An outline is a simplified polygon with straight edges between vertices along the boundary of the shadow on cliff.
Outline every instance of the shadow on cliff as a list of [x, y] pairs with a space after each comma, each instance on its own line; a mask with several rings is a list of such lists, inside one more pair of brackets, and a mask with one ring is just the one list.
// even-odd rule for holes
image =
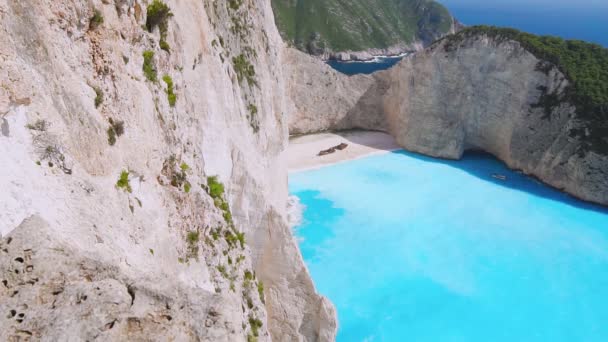
[[390, 87], [388, 81], [384, 78], [376, 75], [372, 84], [360, 97], [350, 110], [347, 113], [334, 127], [341, 129], [349, 129], [372, 130], [387, 131], [388, 127], [383, 103], [385, 96]]
[[[431, 163], [438, 163], [459, 169], [485, 181], [493, 183], [497, 185], [519, 191], [522, 191], [534, 196], [540, 197], [559, 202], [575, 207], [608, 215], [608, 208], [603, 206], [580, 200], [568, 194], [550, 186], [534, 178], [517, 171], [511, 170], [501, 161], [489, 153], [478, 151], [467, 151], [461, 160], [449, 160], [430, 157], [402, 150], [392, 152]], [[507, 178], [505, 180], [497, 179], [492, 175], [503, 175]]]

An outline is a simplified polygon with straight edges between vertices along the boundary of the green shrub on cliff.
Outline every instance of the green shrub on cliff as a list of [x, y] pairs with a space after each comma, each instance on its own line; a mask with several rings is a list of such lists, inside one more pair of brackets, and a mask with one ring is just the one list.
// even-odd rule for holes
[[262, 281], [259, 281], [257, 285], [257, 289], [258, 291], [259, 297], [262, 303], [265, 303], [264, 290], [264, 285]]
[[94, 30], [103, 24], [104, 20], [104, 18], [102, 14], [98, 9], [94, 9], [94, 11], [93, 15], [90, 19], [90, 21], [89, 26], [91, 30]]
[[259, 336], [259, 330], [263, 325], [262, 321], [257, 318], [253, 316], [249, 316], [249, 319], [248, 319], [251, 329], [252, 334], [256, 337]]
[[167, 87], [166, 94], [167, 92], [168, 101], [171, 107], [174, 107], [176, 103], [177, 96], [174, 92], [174, 86], [172, 78], [168, 75], [164, 75], [166, 76], [163, 76], [163, 81], [166, 83]]
[[103, 102], [104, 97], [103, 95], [103, 91], [99, 88], [95, 87], [94, 89], [96, 96], [94, 100], [95, 107], [98, 108]]
[[163, 1], [159, 0], [155, 0], [148, 6], [147, 10], [146, 27], [149, 32], [152, 32], [155, 27], [158, 26], [160, 33], [160, 38], [159, 45], [161, 49], [167, 52], [170, 52], [170, 47], [166, 40], [168, 31], [168, 19], [173, 16], [173, 14], [170, 9]]
[[159, 0], [155, 0], [148, 6], [147, 10], [146, 27], [150, 33], [155, 28], [153, 27], [159, 26], [162, 31], [162, 26], [166, 26], [169, 18], [173, 16], [173, 15], [170, 9], [163, 1]]
[[254, 66], [252, 65], [244, 54], [241, 54], [233, 58], [233, 66], [237, 76], [239, 83], [246, 79], [248, 84], [250, 86], [257, 84], [255, 77], [256, 74]]
[[218, 181], [217, 176], [211, 176], [207, 178], [208, 193], [213, 199], [220, 198], [223, 196], [224, 192], [224, 186], [222, 183]]
[[446, 51], [455, 50], [464, 39], [483, 34], [491, 37], [499, 41], [512, 40], [519, 42], [524, 48], [544, 62], [537, 64], [537, 70], [546, 73], [555, 65], [567, 78], [571, 83], [562, 97], [544, 92], [537, 107], [544, 107], [546, 115], [551, 113], [551, 109], [564, 102], [568, 102], [576, 106], [576, 116], [584, 128], [571, 129], [570, 136], [579, 138], [583, 144], [583, 152], [592, 151], [602, 154], [608, 155], [608, 49], [604, 48], [599, 45], [576, 40], [565, 40], [557, 37], [547, 36], [539, 36], [512, 29], [487, 26], [474, 26], [465, 29], [456, 34], [444, 38]]
[[110, 125], [108, 129], [107, 130], [108, 138], [108, 142], [110, 146], [112, 146], [116, 143], [117, 139], [117, 137], [120, 137], [124, 132], [124, 122], [122, 121], [115, 121], [111, 118], [108, 119]]
[[243, 0], [230, 0], [228, 1], [229, 5], [229, 8], [232, 10], [238, 10], [242, 4], [243, 2]]
[[152, 82], [156, 82], [157, 80], [157, 73], [156, 68], [154, 64], [154, 52], [150, 50], [147, 50], [143, 52], [143, 56], [144, 60], [142, 69], [143, 69], [144, 74], [148, 80]]
[[122, 171], [118, 180], [116, 184], [116, 187], [130, 193], [133, 191], [129, 182], [129, 171], [123, 170], [125, 171]]

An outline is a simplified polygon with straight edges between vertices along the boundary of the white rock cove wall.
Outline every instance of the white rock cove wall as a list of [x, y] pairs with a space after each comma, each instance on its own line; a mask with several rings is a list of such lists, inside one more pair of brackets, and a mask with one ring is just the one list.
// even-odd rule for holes
[[377, 89], [379, 85], [372, 76], [362, 75], [346, 76], [338, 72], [325, 63], [298, 50], [289, 48], [285, 50], [285, 72], [287, 92], [292, 102], [288, 110], [289, 134], [304, 134], [332, 130], [338, 130], [356, 128], [375, 129], [379, 130], [385, 128], [385, 120], [378, 105], [380, 98], [381, 90]]
[[[174, 15], [169, 21], [167, 39], [172, 52], [160, 50], [158, 28], [152, 34], [143, 29], [148, 1], [0, 0], [0, 223], [0, 340], [151, 340], [245, 341], [257, 331], [259, 341], [333, 341], [336, 329], [335, 312], [329, 301], [317, 295], [286, 222], [287, 176], [281, 154], [287, 142], [286, 102], [282, 70], [282, 44], [275, 27], [269, 1], [245, 0], [237, 10], [220, 1], [166, 1]], [[206, 194], [206, 177], [216, 175], [224, 184], [232, 218], [227, 218], [220, 201]], [[142, 68], [144, 50], [153, 50], [159, 82], [146, 81]], [[255, 71], [252, 84], [240, 76], [232, 60], [242, 54]], [[109, 119], [124, 122], [124, 132], [112, 147], [108, 142]], [[176, 107], [169, 106], [164, 75], [171, 75], [177, 97]], [[115, 187], [122, 170], [129, 170], [130, 192]], [[105, 20], [97, 29], [89, 25], [96, 8]], [[170, 184], [183, 175], [190, 188]], [[42, 131], [32, 127], [40, 119], [48, 124]], [[231, 238], [244, 232], [245, 246]], [[96, 90], [103, 95], [103, 102], [95, 106]]]
[[401, 146], [409, 150], [441, 158], [459, 159], [465, 150], [478, 149], [491, 153], [511, 167], [535, 176], [548, 184], [585, 200], [608, 205], [608, 157], [598, 155], [592, 152], [580, 153], [581, 142], [569, 134], [571, 128], [581, 125], [575, 118], [575, 108], [566, 103], [552, 109], [548, 116], [538, 104], [544, 87], [547, 93], [562, 93], [569, 82], [555, 67], [546, 73], [537, 68], [540, 61], [514, 41], [499, 42], [485, 36], [468, 38], [455, 49], [444, 50], [444, 42], [404, 60], [395, 68], [378, 76], [390, 84], [390, 89], [384, 94], [383, 110], [390, 132]]
[[[477, 149], [492, 153], [512, 168], [521, 170], [537, 177], [546, 183], [588, 201], [608, 205], [608, 157], [591, 152], [581, 153], [581, 142], [569, 134], [571, 128], [582, 125], [575, 118], [575, 108], [566, 103], [552, 110], [548, 116], [538, 104], [544, 87], [548, 93], [562, 93], [569, 82], [555, 67], [546, 73], [537, 69], [539, 60], [514, 41], [499, 42], [485, 36], [467, 38], [455, 49], [444, 49], [445, 41], [405, 58], [394, 68], [368, 76], [349, 77], [328, 69], [314, 60], [302, 64], [302, 56], [294, 66], [297, 76], [287, 80], [291, 94], [312, 94], [313, 99], [299, 95], [292, 95], [294, 102], [289, 121], [290, 133], [310, 133], [320, 131], [359, 128], [388, 131], [404, 149], [436, 157], [458, 159], [467, 150]], [[325, 84], [328, 91], [320, 91], [319, 86]]]

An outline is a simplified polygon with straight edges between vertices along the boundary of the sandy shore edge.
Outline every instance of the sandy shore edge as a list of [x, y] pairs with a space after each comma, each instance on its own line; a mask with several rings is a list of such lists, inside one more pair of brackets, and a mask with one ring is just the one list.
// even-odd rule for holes
[[[321, 133], [294, 137], [290, 138], [289, 145], [285, 152], [287, 160], [289, 173], [293, 173], [312, 170], [335, 164], [375, 155], [396, 151], [402, 149], [389, 134], [375, 131], [358, 131], [350, 131], [330, 133]], [[345, 143], [349, 146], [345, 149], [325, 156], [318, 156], [319, 151], [324, 150], [337, 145], [341, 143]]]

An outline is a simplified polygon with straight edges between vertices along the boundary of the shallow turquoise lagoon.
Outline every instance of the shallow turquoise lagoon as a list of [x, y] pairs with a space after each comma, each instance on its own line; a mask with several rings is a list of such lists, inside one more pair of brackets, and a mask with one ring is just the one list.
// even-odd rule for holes
[[[319, 291], [331, 299], [337, 308], [340, 325], [337, 341], [608, 341], [608, 211], [575, 200], [520, 174], [507, 170], [503, 164], [484, 154], [469, 154], [461, 161], [442, 161], [402, 152], [364, 158], [316, 170], [290, 174], [290, 192], [299, 197], [305, 208], [302, 224], [296, 229], [303, 255]], [[493, 178], [492, 174], [507, 175], [506, 182]]]

